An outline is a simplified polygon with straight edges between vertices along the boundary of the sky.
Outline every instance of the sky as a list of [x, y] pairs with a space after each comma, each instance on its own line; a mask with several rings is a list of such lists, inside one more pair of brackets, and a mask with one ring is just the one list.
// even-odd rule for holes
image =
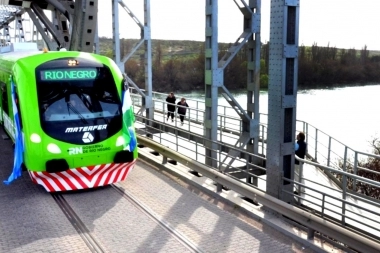
[[[300, 22], [299, 45], [311, 46], [314, 42], [319, 46], [331, 46], [339, 48], [350, 48], [361, 49], [366, 45], [369, 50], [380, 50], [380, 14], [380, 0], [300, 0]], [[204, 41], [205, 35], [205, 0], [151, 0], [151, 39]], [[242, 32], [243, 16], [233, 0], [219, 0], [218, 37], [218, 42], [235, 42]], [[112, 0], [99, 0], [99, 36], [112, 37]], [[124, 9], [119, 5], [120, 38], [140, 38], [140, 29]], [[270, 14], [270, 0], [261, 0], [262, 4], [261, 13], [261, 42], [269, 42]], [[137, 17], [140, 22], [145, 23], [143, 14], [144, 6], [144, 0], [122, 0]]]

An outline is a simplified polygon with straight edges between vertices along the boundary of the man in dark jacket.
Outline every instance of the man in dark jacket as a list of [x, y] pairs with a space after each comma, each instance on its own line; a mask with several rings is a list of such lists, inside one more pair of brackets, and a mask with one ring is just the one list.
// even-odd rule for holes
[[[297, 135], [297, 139], [298, 149], [296, 149], [295, 154], [300, 158], [305, 159], [306, 152], [307, 148], [307, 143], [305, 141], [305, 134], [302, 132], [301, 132]], [[299, 161], [297, 160], [295, 160], [295, 164], [299, 164]]]
[[[305, 156], [307, 152], [307, 144], [305, 141], [305, 135], [303, 132], [299, 132], [299, 133], [297, 136], [297, 141], [295, 147], [295, 155], [296, 155], [300, 158], [305, 159]], [[295, 159], [294, 171], [295, 171], [294, 175], [294, 179], [295, 181], [300, 183], [304, 183], [304, 180], [299, 180], [303, 178], [303, 175], [300, 175], [300, 173], [304, 174], [300, 171], [299, 165], [299, 161]], [[301, 188], [301, 192], [305, 192], [305, 190]], [[293, 193], [298, 194], [300, 194], [296, 191]]]
[[175, 97], [173, 92], [172, 92], [167, 96], [166, 100], [167, 104], [167, 120], [168, 122], [170, 116], [172, 120], [173, 123], [174, 121], [174, 117], [175, 107], [176, 97]]
[[187, 103], [186, 102], [185, 98], [181, 98], [181, 101], [177, 103], [178, 108], [177, 111], [180, 116], [181, 124], [182, 125], [184, 124], [184, 120], [186, 113], [188, 107], [189, 107]]

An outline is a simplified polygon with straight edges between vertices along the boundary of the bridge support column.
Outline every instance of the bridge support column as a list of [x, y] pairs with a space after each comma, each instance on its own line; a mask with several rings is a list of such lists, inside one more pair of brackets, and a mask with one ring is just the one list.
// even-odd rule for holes
[[23, 19], [21, 15], [16, 15], [15, 18], [15, 34], [14, 36], [15, 40], [13, 41], [18, 42], [24, 42], [25, 40], [24, 30], [23, 25]]
[[3, 39], [7, 42], [5, 43], [9, 43], [11, 42], [11, 38], [9, 32], [9, 24], [7, 24], [3, 26], [3, 30], [2, 35]]
[[119, 9], [118, 0], [112, 0], [112, 19], [113, 39], [113, 59], [118, 66], [122, 72], [125, 72], [124, 66], [121, 62], [120, 45], [119, 26]]
[[[208, 141], [206, 141], [205, 146], [206, 147], [205, 152], [206, 157], [205, 160], [206, 165], [216, 168], [218, 167], [217, 160], [217, 130], [218, 124], [217, 119], [218, 97], [218, 89], [223, 83], [223, 71], [218, 68], [218, 1], [206, 0], [206, 7], [205, 14], [206, 12], [205, 22], [206, 26], [205, 33], [205, 104], [204, 135]], [[222, 189], [222, 185], [217, 184], [217, 190], [219, 193]]]
[[[144, 45], [144, 53], [142, 61], [143, 61], [145, 69], [145, 90], [141, 91], [137, 85], [126, 75], [127, 82], [135, 88], [142, 96], [142, 108], [141, 112], [145, 110], [147, 121], [145, 121], [147, 129], [153, 130], [148, 132], [156, 131], [153, 128], [154, 110], [152, 92], [152, 57], [151, 34], [150, 5], [150, 0], [144, 0], [144, 25], [139, 20], [123, 1], [116, 0], [112, 0], [113, 20], [113, 31], [114, 53], [114, 58], [122, 72], [125, 72], [125, 64], [137, 50], [140, 46]], [[119, 3], [122, 7], [141, 29], [141, 40], [134, 46], [130, 52], [121, 59], [120, 41], [119, 34]], [[151, 134], [147, 134], [149, 138]]]
[[[59, 46], [58, 47], [57, 39], [56, 41], [52, 41], [48, 34], [48, 28], [47, 30], [45, 23], [38, 17], [36, 16], [36, 12], [32, 11], [33, 10], [29, 8], [25, 10], [27, 11], [27, 12], [37, 30], [36, 32], [37, 36], [37, 40], [38, 38], [38, 34], [40, 34], [45, 43], [49, 50], [54, 51], [56, 51]], [[40, 15], [40, 13], [37, 9], [37, 13], [39, 13]], [[43, 27], [43, 23], [45, 26], [45, 27]]]
[[52, 11], [52, 21], [56, 30], [55, 32], [58, 33], [60, 38], [62, 39], [60, 47], [68, 49], [68, 48], [70, 44], [70, 33], [69, 29], [68, 20], [62, 13], [57, 10], [53, 10], [55, 11]]
[[[50, 51], [56, 51], [63, 46], [63, 42], [64, 40], [62, 35], [56, 28], [50, 20], [45, 14], [45, 13], [36, 3], [32, 2], [31, 5], [31, 9], [27, 9], [27, 11], [30, 17], [36, 26], [41, 35], [48, 47]], [[54, 40], [53, 42], [50, 37], [46, 32], [50, 32]], [[46, 28], [42, 27], [41, 22], [45, 27]]]
[[144, 27], [143, 31], [144, 47], [144, 55], [145, 77], [145, 98], [143, 101], [143, 105], [146, 109], [146, 116], [149, 121], [149, 125], [152, 125], [154, 117], [154, 110], [152, 94], [152, 55], [151, 34], [151, 30], [150, 7], [150, 0], [144, 0]]
[[285, 192], [293, 193], [293, 184], [285, 179], [293, 180], [294, 176], [294, 148], [295, 134], [296, 112], [297, 85], [298, 67], [298, 45], [299, 23], [299, 0], [271, 0], [270, 37], [269, 76], [268, 101], [268, 125], [267, 148], [267, 193], [286, 202], [293, 202], [293, 196]]
[[94, 52], [94, 43], [96, 26], [97, 22], [98, 4], [98, 0], [75, 0], [75, 6], [74, 15], [72, 23], [72, 31], [75, 36], [71, 36], [70, 45], [70, 50], [74, 50], [86, 52]]
[[[260, 118], [259, 107], [260, 85], [260, 71], [261, 49], [261, 0], [249, 0], [249, 8], [251, 12], [244, 11], [245, 7], [241, 10], [244, 15], [244, 32], [248, 31], [253, 34], [250, 35], [247, 41], [248, 50], [247, 59], [247, 114], [249, 117], [250, 121], [248, 121], [243, 119], [243, 127], [242, 132], [249, 133], [249, 139], [246, 150], [252, 154], [259, 155], [258, 149], [259, 141], [259, 126]], [[246, 181], [253, 184], [254, 186], [258, 186], [258, 177], [253, 177], [247, 174]], [[258, 165], [263, 166], [262, 160], [254, 158], [250, 161], [246, 161]], [[264, 173], [260, 170], [253, 170], [250, 172], [258, 176]], [[249, 166], [247, 166], [247, 170], [250, 170]], [[264, 145], [264, 141], [262, 141], [262, 145]]]

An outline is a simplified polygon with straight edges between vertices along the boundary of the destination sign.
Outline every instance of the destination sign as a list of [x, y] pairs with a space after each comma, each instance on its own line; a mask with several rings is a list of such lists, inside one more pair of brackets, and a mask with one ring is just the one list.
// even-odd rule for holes
[[41, 79], [41, 80], [46, 81], [59, 81], [80, 80], [91, 80], [96, 78], [98, 74], [97, 70], [94, 68], [78, 68], [74, 69], [62, 69], [44, 70], [40, 71]]

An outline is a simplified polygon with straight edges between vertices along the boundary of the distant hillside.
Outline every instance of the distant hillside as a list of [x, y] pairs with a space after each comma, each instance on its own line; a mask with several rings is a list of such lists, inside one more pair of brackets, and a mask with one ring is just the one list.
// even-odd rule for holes
[[[315, 44], [311, 46], [299, 46], [298, 63], [298, 88], [339, 87], [350, 85], [363, 85], [371, 83], [380, 83], [380, 51], [370, 51], [365, 46], [361, 49], [339, 49], [335, 47], [322, 47]], [[204, 42], [196, 41], [152, 40], [152, 79], [157, 91], [179, 90], [186, 91], [204, 88], [205, 53]], [[245, 89], [247, 85], [247, 55], [248, 45], [244, 45], [230, 62], [224, 70], [224, 85], [231, 90]], [[125, 64], [125, 71], [139, 86], [143, 87], [145, 82], [145, 71], [142, 67], [144, 56], [144, 45], [142, 45]], [[261, 44], [260, 79], [260, 88], [267, 88], [269, 81], [269, 43]], [[100, 38], [100, 54], [113, 58], [113, 44], [111, 38]], [[120, 43], [121, 59], [130, 52], [140, 40], [134, 39], [121, 39]], [[219, 43], [219, 60], [231, 45], [227, 43]]]
[[[152, 48], [153, 54], [155, 54], [159, 46], [162, 51], [162, 57], [167, 58], [165, 57], [182, 56], [192, 56], [197, 55], [201, 52], [203, 52], [204, 42], [195, 41], [179, 40], [156, 40], [152, 39]], [[113, 48], [112, 39], [103, 37], [99, 39], [100, 54], [109, 56], [112, 56]], [[139, 40], [135, 39], [122, 39], [120, 41], [122, 57], [127, 53], [137, 44]], [[144, 54], [144, 46], [142, 45], [139, 49], [134, 55], [133, 58], [137, 59], [140, 55]], [[229, 43], [220, 43], [219, 45], [222, 47], [227, 47]]]

